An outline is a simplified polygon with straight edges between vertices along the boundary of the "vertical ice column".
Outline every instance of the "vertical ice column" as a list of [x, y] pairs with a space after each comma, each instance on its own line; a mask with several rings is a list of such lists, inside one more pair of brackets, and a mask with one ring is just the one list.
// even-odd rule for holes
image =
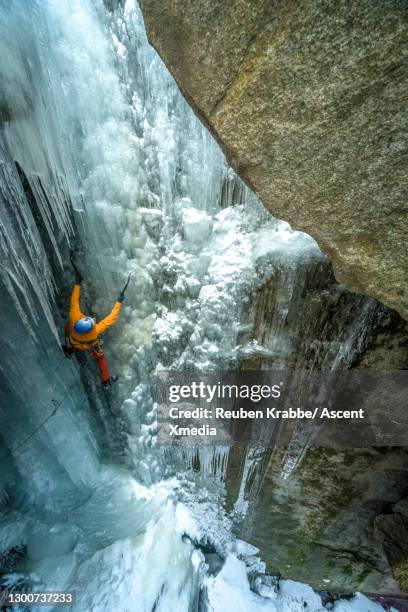
[[[0, 67], [2, 81], [0, 131], [0, 194], [2, 205], [0, 224], [0, 281], [3, 303], [0, 316], [2, 321], [1, 352], [2, 440], [5, 450], [11, 457], [33, 500], [42, 495], [52, 506], [51, 493], [56, 495], [69, 488], [81, 487], [92, 482], [98, 471], [98, 450], [88, 419], [87, 404], [76, 369], [63, 356], [59, 346], [62, 329], [62, 323], [55, 301], [56, 273], [60, 290], [64, 283], [64, 260], [73, 231], [71, 204], [62, 164], [62, 156], [45, 73], [38, 50], [43, 30], [34, 31], [33, 25], [38, 19], [38, 7], [35, 3], [29, 16], [22, 5], [14, 4], [0, 9], [2, 61]], [[84, 459], [80, 465], [74, 457], [78, 454]]]

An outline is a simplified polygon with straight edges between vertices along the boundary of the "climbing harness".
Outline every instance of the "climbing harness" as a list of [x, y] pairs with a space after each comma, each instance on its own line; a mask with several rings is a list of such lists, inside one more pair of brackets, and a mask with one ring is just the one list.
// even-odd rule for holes
[[99, 350], [100, 351], [103, 344], [101, 337], [99, 337], [95, 339], [86, 341], [84, 340], [77, 340], [75, 337], [75, 342], [73, 343], [68, 336], [69, 344], [70, 342], [69, 347], [75, 349], [77, 344], [83, 347], [87, 350], [93, 349], [98, 351]]

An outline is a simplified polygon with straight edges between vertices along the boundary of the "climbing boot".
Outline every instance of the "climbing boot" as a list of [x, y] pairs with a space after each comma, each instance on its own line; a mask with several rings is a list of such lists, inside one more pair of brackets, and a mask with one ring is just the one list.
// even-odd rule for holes
[[114, 383], [117, 382], [117, 381], [119, 377], [116, 374], [115, 376], [111, 376], [108, 380], [102, 382], [103, 387], [107, 390], [111, 388]]

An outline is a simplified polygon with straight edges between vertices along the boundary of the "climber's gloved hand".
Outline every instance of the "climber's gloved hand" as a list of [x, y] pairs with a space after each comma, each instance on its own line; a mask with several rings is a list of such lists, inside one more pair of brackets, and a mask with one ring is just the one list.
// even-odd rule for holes
[[125, 297], [125, 296], [124, 292], [121, 292], [118, 297], [117, 300], [120, 304], [121, 303], [124, 301]]
[[66, 358], [71, 358], [74, 352], [74, 349], [71, 347], [67, 345], [62, 345], [62, 349], [63, 353]]

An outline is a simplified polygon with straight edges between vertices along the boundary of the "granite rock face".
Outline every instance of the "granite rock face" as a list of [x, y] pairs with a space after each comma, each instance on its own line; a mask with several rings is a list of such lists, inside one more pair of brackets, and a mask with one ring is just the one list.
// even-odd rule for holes
[[[257, 494], [247, 495], [248, 513], [235, 527], [238, 536], [258, 548], [269, 572], [279, 571], [284, 578], [305, 582], [317, 590], [326, 590], [343, 593], [350, 593], [356, 590], [376, 594], [396, 594], [407, 591], [407, 562], [406, 533], [408, 522], [399, 515], [383, 515], [397, 500], [405, 495], [408, 487], [407, 450], [402, 448], [376, 448], [335, 450], [315, 447], [307, 450], [302, 463], [286, 481], [280, 475], [285, 452], [280, 448], [269, 454], [261, 488]], [[230, 455], [227, 485], [231, 499], [235, 497], [234, 487], [239, 482], [242, 456], [237, 448]], [[404, 540], [398, 539], [399, 530], [404, 524]]]
[[255, 191], [273, 215], [312, 235], [332, 261], [337, 280], [347, 285], [348, 289], [373, 296], [408, 318], [407, 230], [407, 79], [408, 67], [407, 56], [408, 12], [406, 3], [398, 0], [347, 2], [326, 2], [322, 0], [279, 1], [261, 0], [141, 0], [149, 38], [173, 74], [187, 99], [221, 144], [230, 163]]
[[376, 540], [380, 543], [382, 548], [393, 571], [394, 576], [398, 582], [402, 591], [408, 592], [408, 521], [405, 515], [399, 513], [399, 506], [405, 510], [407, 501], [403, 500], [393, 506], [394, 513], [384, 514], [379, 515], [375, 518], [374, 525], [374, 533]]
[[[235, 445], [230, 452], [226, 480], [227, 508], [236, 518], [235, 530], [239, 537], [258, 547], [269, 572], [280, 572], [284, 577], [308, 583], [316, 589], [347, 593], [357, 590], [376, 594], [408, 592], [408, 545], [396, 536], [402, 524], [408, 525], [408, 449], [403, 447], [327, 448], [311, 447], [300, 434], [287, 448], [278, 442], [265, 449]], [[408, 323], [392, 311], [372, 300], [346, 291], [335, 283], [329, 262], [324, 258], [309, 261], [303, 256], [292, 270], [283, 265], [261, 286], [248, 306], [247, 318], [243, 318], [243, 331], [239, 341], [241, 345], [255, 344], [263, 349], [241, 359], [241, 369], [262, 369], [287, 368], [299, 370], [342, 368], [399, 370], [408, 368]], [[243, 477], [249, 464], [250, 476]], [[259, 263], [267, 269], [267, 260]]]

